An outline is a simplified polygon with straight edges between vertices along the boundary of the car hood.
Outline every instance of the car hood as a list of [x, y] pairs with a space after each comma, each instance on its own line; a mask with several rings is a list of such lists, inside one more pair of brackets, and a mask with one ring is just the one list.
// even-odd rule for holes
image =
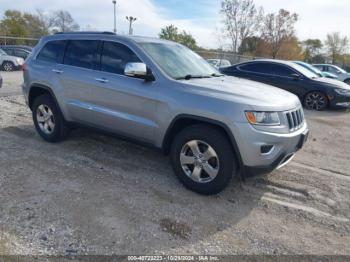
[[347, 84], [336, 79], [324, 78], [319, 78], [315, 79], [315, 81], [323, 83], [328, 84], [329, 87], [337, 88], [338, 89], [340, 88], [350, 90], [350, 86]]
[[196, 92], [208, 96], [212, 96], [220, 99], [229, 100], [241, 104], [245, 104], [255, 110], [266, 110], [283, 111], [293, 109], [300, 106], [300, 102], [297, 96], [291, 93], [275, 87], [257, 82], [230, 76], [224, 76], [222, 77], [218, 77], [198, 79], [183, 80], [182, 82], [193, 87], [191, 92]]

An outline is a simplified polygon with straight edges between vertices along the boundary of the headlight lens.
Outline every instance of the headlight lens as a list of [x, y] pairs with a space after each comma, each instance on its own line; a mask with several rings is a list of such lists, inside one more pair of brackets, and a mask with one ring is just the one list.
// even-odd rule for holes
[[16, 59], [16, 60], [19, 65], [22, 65], [24, 61], [23, 59], [19, 58]]
[[246, 117], [249, 123], [255, 125], [261, 125], [276, 126], [280, 125], [280, 121], [279, 116], [277, 112], [262, 112], [246, 111]]
[[335, 89], [335, 92], [341, 95], [350, 95], [350, 90], [348, 89]]

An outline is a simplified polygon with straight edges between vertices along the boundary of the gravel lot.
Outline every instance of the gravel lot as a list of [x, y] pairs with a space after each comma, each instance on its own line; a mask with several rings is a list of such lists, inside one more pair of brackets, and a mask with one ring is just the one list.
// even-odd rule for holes
[[[0, 255], [19, 254], [61, 254], [211, 254], [215, 255], [232, 254], [350, 254], [350, 128], [350, 114], [344, 111], [306, 112], [312, 135], [306, 146], [289, 165], [269, 175], [253, 178], [242, 184], [235, 180], [221, 195], [208, 197], [200, 196], [185, 189], [177, 180], [170, 166], [168, 158], [148, 149], [116, 139], [82, 130], [74, 130], [67, 141], [59, 144], [49, 144], [40, 139], [34, 130], [30, 113], [21, 96], [8, 96], [0, 98]], [[18, 93], [22, 73], [2, 73], [6, 85], [0, 92], [0, 96]]]

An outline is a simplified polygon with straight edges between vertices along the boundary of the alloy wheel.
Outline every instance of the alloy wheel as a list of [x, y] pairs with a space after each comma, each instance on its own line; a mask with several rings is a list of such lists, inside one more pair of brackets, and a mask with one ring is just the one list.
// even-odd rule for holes
[[317, 111], [323, 110], [327, 107], [328, 103], [326, 96], [324, 94], [317, 92], [308, 93], [305, 99], [305, 107], [310, 110], [319, 110]]
[[217, 154], [213, 148], [210, 145], [203, 141], [197, 140], [193, 140], [186, 143], [182, 148], [180, 155], [180, 162], [183, 170], [188, 177], [194, 181], [198, 183], [206, 183], [210, 182], [215, 179], [219, 172], [219, 159]]
[[8, 72], [11, 71], [13, 71], [13, 65], [11, 63], [7, 62], [3, 65], [4, 70]]
[[37, 109], [36, 116], [38, 124], [38, 125], [43, 132], [48, 135], [52, 134], [54, 132], [55, 126], [55, 119], [51, 109], [46, 105], [40, 105]]

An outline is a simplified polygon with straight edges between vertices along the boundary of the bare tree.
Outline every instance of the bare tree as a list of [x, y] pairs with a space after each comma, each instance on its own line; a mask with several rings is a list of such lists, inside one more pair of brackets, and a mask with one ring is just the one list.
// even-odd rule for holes
[[328, 33], [325, 43], [325, 45], [328, 51], [328, 54], [331, 56], [333, 65], [335, 63], [336, 63], [337, 58], [344, 54], [347, 49], [349, 44], [349, 40], [346, 36], [342, 37], [339, 32], [334, 32], [329, 34]]
[[78, 31], [80, 27], [79, 26], [74, 20], [69, 12], [64, 10], [60, 10], [54, 12], [51, 17], [51, 22], [54, 29], [53, 31], [67, 32], [68, 31]]
[[271, 49], [271, 54], [274, 59], [284, 42], [290, 39], [294, 36], [295, 32], [294, 28], [295, 24], [298, 20], [298, 15], [295, 13], [291, 13], [288, 11], [281, 8], [277, 14], [271, 13], [266, 15], [263, 25], [262, 30], [262, 38], [267, 42]]
[[251, 37], [259, 30], [263, 17], [263, 8], [257, 8], [252, 0], [223, 0], [221, 4], [221, 9], [220, 13], [224, 16], [223, 17], [224, 30], [226, 34], [230, 39], [232, 43], [232, 51], [237, 52], [240, 45], [246, 38]]

